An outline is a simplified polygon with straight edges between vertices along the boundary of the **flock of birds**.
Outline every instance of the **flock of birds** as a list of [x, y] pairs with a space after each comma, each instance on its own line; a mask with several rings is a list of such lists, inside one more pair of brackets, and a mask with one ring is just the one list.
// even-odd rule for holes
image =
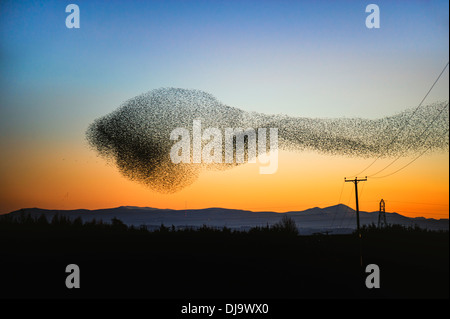
[[278, 128], [278, 148], [282, 150], [295, 151], [311, 150], [322, 154], [341, 155], [352, 157], [386, 157], [407, 156], [426, 150], [448, 150], [449, 144], [449, 113], [448, 102], [439, 102], [378, 119], [344, 118], [327, 119], [296, 117], [284, 115], [268, 115], [261, 113], [251, 113], [225, 105], [209, 94], [202, 91], [174, 88], [160, 88], [130, 99], [113, 112], [95, 120], [87, 129], [86, 136], [90, 146], [102, 156], [114, 162], [122, 174], [131, 179], [142, 183], [159, 192], [170, 193], [176, 192], [194, 182], [202, 169], [226, 169], [240, 164], [234, 163], [201, 163], [197, 164], [185, 163], [173, 164], [169, 155], [174, 142], [168, 137], [175, 128], [187, 128], [192, 133], [192, 122], [201, 119], [202, 128], [212, 127], [222, 130], [226, 128], [254, 128]]

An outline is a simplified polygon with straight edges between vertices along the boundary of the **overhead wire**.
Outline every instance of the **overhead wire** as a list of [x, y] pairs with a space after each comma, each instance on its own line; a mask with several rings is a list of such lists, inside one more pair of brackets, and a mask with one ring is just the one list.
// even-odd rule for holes
[[[432, 125], [437, 120], [444, 110], [448, 107], [449, 103], [447, 103], [440, 111], [424, 130], [417, 138], [418, 141], [422, 136], [423, 134], [427, 132]], [[385, 170], [393, 164], [403, 156], [401, 155], [399, 155], [399, 156], [386, 166], [372, 175], [368, 175], [368, 177], [373, 178], [380, 173]], [[428, 139], [428, 138], [430, 134], [429, 134], [422, 140], [425, 141]], [[406, 152], [411, 146], [411, 145], [404, 151]], [[392, 175], [391, 173], [389, 176]], [[428, 150], [430, 148], [429, 146]]]
[[[339, 227], [340, 229], [342, 225], [344, 220], [347, 216], [348, 212], [348, 209], [346, 209], [346, 211], [342, 215], [338, 229]], [[352, 197], [353, 195], [354, 189], [352, 186], [350, 196], [347, 202], [347, 208], [349, 208], [349, 204]]]
[[[374, 176], [370, 178], [384, 178], [393, 175], [402, 170], [410, 165], [423, 155], [430, 149], [431, 149], [432, 145], [431, 145], [416, 157], [412, 160], [402, 167], [393, 172], [383, 176]], [[449, 131], [449, 129], [447, 129], [442, 136], [445, 136]]]
[[342, 184], [339, 198], [338, 202], [336, 206], [335, 212], [332, 220], [330, 228], [332, 228], [334, 224], [335, 219], [340, 210], [341, 206], [341, 200], [345, 183], [345, 181], [343, 181]]
[[[387, 149], [396, 141], [399, 135], [406, 127], [409, 123], [411, 119], [422, 105], [425, 100], [441, 77], [444, 72], [447, 68], [449, 64], [449, 62], [447, 62], [447, 63], [440, 73], [432, 85], [419, 104], [410, 115], [408, 119], [405, 121], [400, 129], [397, 133], [388, 144], [385, 149]], [[351, 176], [356, 176], [360, 175], [372, 166], [377, 160], [381, 158], [381, 153], [374, 161], [361, 171], [358, 173]]]

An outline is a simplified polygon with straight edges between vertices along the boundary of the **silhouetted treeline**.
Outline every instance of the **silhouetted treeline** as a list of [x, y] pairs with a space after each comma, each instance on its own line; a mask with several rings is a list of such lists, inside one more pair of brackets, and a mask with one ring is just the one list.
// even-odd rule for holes
[[[297, 226], [288, 217], [271, 226], [254, 227], [246, 231], [234, 230], [226, 227], [218, 228], [206, 226], [195, 228], [160, 225], [154, 229], [130, 226], [115, 218], [107, 222], [99, 220], [84, 221], [80, 218], [71, 219], [61, 214], [50, 217], [19, 214], [0, 216], [0, 298], [189, 298], [358, 298], [362, 297], [431, 298], [449, 298], [449, 232], [433, 232], [414, 227], [392, 225], [379, 229], [375, 225], [363, 226], [361, 239], [355, 234], [325, 234], [298, 236]], [[360, 265], [361, 251], [364, 265], [375, 264], [381, 268], [381, 289], [367, 289], [365, 285], [365, 268]], [[81, 268], [81, 289], [67, 289], [64, 284], [66, 276], [65, 267], [73, 262]]]
[[[205, 225], [205, 224], [200, 227], [192, 227], [188, 226], [176, 227], [173, 225], [169, 226], [162, 224], [158, 227], [150, 229], [145, 225], [137, 226], [127, 225], [115, 217], [109, 222], [93, 219], [89, 221], [83, 221], [81, 217], [77, 217], [72, 219], [61, 214], [55, 214], [49, 221], [44, 213], [35, 218], [29, 214], [22, 213], [14, 215], [8, 214], [0, 216], [0, 228], [11, 231], [18, 227], [21, 229], [31, 228], [36, 229], [68, 230], [69, 229], [105, 231], [124, 232], [133, 232], [162, 234], [171, 233], [228, 234], [241, 234], [243, 233], [255, 235], [272, 235], [295, 236], [300, 235], [295, 221], [290, 217], [285, 215], [279, 222], [273, 225], [259, 226], [255, 226], [245, 231], [226, 227], [217, 227]], [[379, 228], [374, 224], [369, 225], [363, 225], [361, 228], [361, 234], [375, 233], [379, 234], [422, 233], [437, 233], [448, 234], [448, 230], [429, 230], [421, 228], [417, 225], [411, 226], [405, 226], [392, 224]], [[357, 234], [356, 229], [353, 234]]]
[[[422, 228], [417, 225], [404, 226], [397, 224], [391, 224], [381, 227], [379, 227], [373, 223], [369, 225], [362, 225], [360, 230], [362, 234], [369, 233], [388, 234], [392, 234], [394, 233], [399, 235], [403, 233], [434, 233], [447, 234], [450, 232], [447, 230], [434, 230], [426, 229]], [[355, 230], [354, 235], [358, 232]]]
[[12, 230], [18, 227], [22, 229], [30, 228], [55, 229], [73, 229], [82, 228], [87, 230], [91, 229], [102, 230], [133, 230], [135, 227], [129, 227], [119, 220], [120, 219], [113, 218], [110, 223], [105, 223], [101, 220], [91, 219], [93, 220], [83, 222], [82, 218], [79, 217], [72, 219], [60, 214], [55, 214], [49, 221], [44, 213], [38, 217], [34, 217], [29, 214], [21, 213], [22, 214], [13, 215], [9, 214], [0, 216], [0, 226], [5, 230]]
[[35, 218], [29, 214], [22, 213], [13, 216], [9, 214], [0, 216], [0, 226], [5, 230], [12, 230], [17, 227], [23, 228], [37, 228], [59, 230], [78, 229], [104, 231], [144, 232], [159, 233], [180, 233], [219, 234], [237, 234], [241, 233], [260, 234], [275, 234], [287, 236], [295, 236], [299, 234], [294, 220], [287, 216], [283, 216], [279, 222], [271, 226], [260, 227], [258, 226], [250, 228], [249, 231], [243, 231], [226, 227], [216, 227], [204, 225], [200, 227], [192, 227], [188, 226], [184, 227], [167, 226], [162, 224], [157, 228], [149, 229], [145, 224], [138, 227], [124, 224], [121, 220], [114, 217], [110, 222], [105, 222], [95, 219], [83, 222], [82, 217], [77, 217], [73, 219], [60, 214], [55, 214], [49, 221], [44, 213]]

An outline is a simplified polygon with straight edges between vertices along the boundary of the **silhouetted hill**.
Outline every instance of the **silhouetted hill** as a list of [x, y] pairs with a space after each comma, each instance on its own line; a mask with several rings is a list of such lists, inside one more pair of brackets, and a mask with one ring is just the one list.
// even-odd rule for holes
[[[70, 210], [51, 210], [36, 208], [27, 208], [8, 213], [12, 215], [28, 214], [37, 218], [43, 213], [49, 221], [57, 214], [73, 219], [80, 217], [85, 222], [95, 219], [110, 223], [112, 218], [117, 218], [129, 225], [139, 226], [144, 225], [150, 229], [158, 227], [162, 224], [169, 226], [173, 225], [178, 228], [187, 227], [199, 227], [203, 225], [214, 227], [221, 227], [225, 226], [234, 229], [245, 230], [255, 226], [271, 226], [280, 221], [283, 214], [269, 211], [256, 212], [245, 210], [229, 209], [214, 207], [214, 208], [182, 210], [162, 209], [147, 207], [122, 206], [114, 208], [91, 210], [84, 209]], [[302, 211], [290, 211], [285, 213], [294, 219], [301, 234], [309, 234], [322, 231], [331, 231], [335, 233], [351, 233], [356, 227], [356, 211], [343, 204], [322, 208], [316, 207]], [[438, 219], [420, 217], [412, 218], [395, 213], [386, 213], [387, 223], [405, 226], [417, 226], [424, 229], [435, 230], [449, 230], [449, 219]], [[360, 225], [378, 224], [378, 212], [360, 212]]]

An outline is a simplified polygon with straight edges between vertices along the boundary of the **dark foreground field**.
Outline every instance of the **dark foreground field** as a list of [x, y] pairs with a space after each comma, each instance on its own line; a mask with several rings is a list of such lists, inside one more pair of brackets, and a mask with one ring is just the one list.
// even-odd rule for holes
[[[0, 298], [175, 298], [179, 299], [194, 298], [268, 298], [272, 299], [323, 298], [449, 298], [449, 241], [448, 232], [440, 233], [394, 227], [383, 230], [365, 229], [361, 242], [364, 268], [360, 266], [360, 244], [356, 235], [328, 235], [296, 236], [282, 231], [270, 229], [255, 229], [248, 233], [242, 233], [204, 228], [196, 231], [176, 231], [166, 228], [153, 232], [140, 229], [130, 229], [118, 221], [113, 225], [94, 223], [84, 224], [79, 221], [55, 220], [51, 223], [44, 220], [33, 220], [24, 218], [20, 221], [3, 218], [0, 222]], [[366, 275], [364, 267], [369, 264], [379, 265], [381, 289], [368, 289], [365, 284]], [[68, 289], [64, 283], [68, 274], [64, 271], [68, 264], [77, 264], [80, 269], [80, 289]]]

